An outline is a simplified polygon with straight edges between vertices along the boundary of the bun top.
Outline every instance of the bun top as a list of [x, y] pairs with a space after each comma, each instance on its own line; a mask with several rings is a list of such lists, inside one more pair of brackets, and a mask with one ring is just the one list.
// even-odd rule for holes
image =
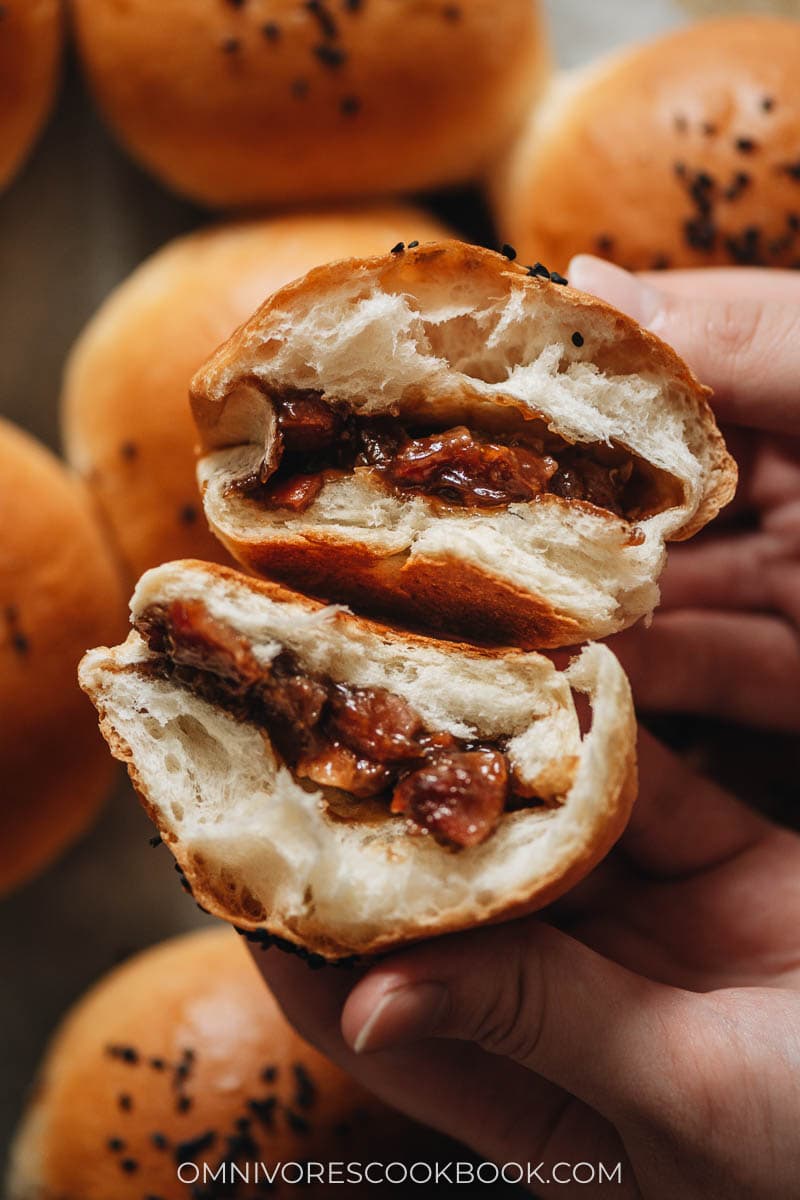
[[539, 257], [563, 271], [574, 253], [595, 252], [632, 270], [732, 264], [798, 267], [800, 259], [800, 21], [751, 15], [697, 23], [559, 79], [512, 152], [496, 195], [500, 230], [528, 257]]
[[87, 647], [118, 635], [124, 627], [124, 601], [117, 566], [104, 540], [86, 490], [35, 440], [5, 421], [0, 421], [0, 680], [0, 816], [4, 832], [0, 844], [0, 893], [39, 867], [85, 823], [111, 782], [111, 768], [97, 732], [93, 713], [77, 686], [77, 663]]
[[708, 392], [671, 348], [606, 303], [544, 278], [502, 254], [457, 242], [440, 242], [396, 250], [379, 258], [347, 260], [321, 267], [275, 294], [217, 352], [191, 383], [192, 404], [204, 450], [250, 445], [251, 452], [236, 459], [241, 473], [251, 473], [271, 436], [272, 407], [269, 397], [290, 388], [312, 389], [367, 414], [390, 412], [468, 422], [482, 406], [511, 406], [528, 418], [543, 417], [549, 429], [572, 441], [617, 442], [677, 479], [683, 500], [648, 520], [673, 539], [689, 536], [707, 522], [732, 495], [736, 474], [707, 403]]
[[111, 124], [134, 156], [172, 187], [200, 201], [222, 206], [305, 201], [413, 190], [474, 178], [514, 132], [536, 85], [543, 55], [543, 36], [535, 0], [504, 0], [499, 21], [495, 0], [466, 0], [409, 4], [391, 0], [304, 3], [282, 0], [246, 4], [207, 0], [75, 0], [74, 9], [79, 48], [96, 95]]
[[0, 9], [0, 189], [13, 177], [38, 133], [51, 107], [56, 85], [63, 41], [64, 16], [60, 0], [5, 0]]
[[412, 206], [384, 205], [373, 208], [297, 214], [214, 226], [175, 240], [147, 260], [112, 293], [86, 327], [72, 351], [65, 376], [61, 407], [66, 454], [88, 483], [103, 512], [131, 581], [152, 565], [184, 556], [227, 561], [227, 554], [205, 526], [195, 476], [195, 431], [188, 402], [190, 376], [267, 294], [321, 262], [351, 254], [373, 253], [400, 238], [442, 236], [444, 228], [428, 214]]
[[[84, 996], [65, 1018], [42, 1064], [33, 1099], [19, 1129], [12, 1154], [9, 1200], [79, 1197], [84, 1200], [142, 1200], [143, 1195], [182, 1200], [192, 1190], [176, 1178], [179, 1163], [217, 1166], [222, 1160], [241, 1164], [343, 1160], [388, 1157], [411, 1161], [439, 1139], [384, 1106], [298, 1036], [282, 1016], [239, 938], [228, 928], [215, 928], [170, 940], [139, 955], [107, 975]], [[235, 1192], [244, 1197], [265, 1194], [253, 1185]], [[313, 1197], [342, 1191], [318, 1187], [307, 1190]], [[279, 1186], [271, 1195], [292, 1195], [297, 1188]], [[183, 1175], [191, 1183], [191, 1167]]]

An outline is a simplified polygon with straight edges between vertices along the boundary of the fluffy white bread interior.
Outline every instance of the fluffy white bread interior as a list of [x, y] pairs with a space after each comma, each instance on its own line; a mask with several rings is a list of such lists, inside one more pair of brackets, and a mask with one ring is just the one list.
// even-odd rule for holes
[[[134, 620], [152, 605], [200, 598], [213, 618], [228, 624], [249, 641], [257, 658], [265, 664], [287, 647], [307, 669], [353, 685], [389, 689], [413, 704], [429, 727], [459, 736], [510, 737], [508, 752], [529, 782], [572, 765], [575, 776], [561, 806], [509, 812], [485, 844], [453, 853], [389, 814], [363, 823], [331, 817], [319, 788], [301, 786], [276, 756], [265, 733], [145, 669], [153, 655], [135, 631], [121, 647], [90, 650], [80, 668], [80, 682], [100, 712], [101, 728], [114, 754], [126, 763], [144, 804], [182, 868], [197, 900], [212, 912], [247, 929], [261, 928], [329, 958], [374, 952], [402, 942], [495, 919], [547, 903], [583, 876], [609, 849], [626, 823], [635, 788], [635, 725], [628, 683], [616, 657], [603, 645], [588, 645], [566, 671], [558, 671], [546, 656], [516, 651], [492, 653], [404, 635], [221, 567], [187, 561], [163, 565], [143, 575], [131, 602]], [[571, 689], [588, 695], [592, 708], [591, 731], [582, 736]]]
[[[706, 401], [709, 394], [668, 346], [601, 301], [528, 274], [526, 269], [492, 252], [450, 241], [373, 259], [347, 261], [320, 268], [275, 294], [217, 353], [192, 381], [193, 406], [205, 452], [198, 469], [209, 524], [241, 561], [258, 568], [260, 547], [294, 545], [299, 562], [309, 546], [356, 547], [407, 572], [417, 561], [460, 562], [542, 600], [559, 617], [573, 623], [571, 641], [608, 635], [650, 612], [657, 603], [665, 540], [689, 537], [730, 500], [737, 476]], [[492, 511], [448, 507], [389, 492], [368, 469], [328, 482], [315, 502], [303, 513], [269, 510], [230, 490], [231, 483], [258, 468], [273, 443], [276, 422], [269, 396], [294, 388], [315, 390], [364, 414], [394, 414], [439, 425], [463, 422], [481, 428], [503, 427], [511, 417], [542, 418], [548, 428], [572, 442], [617, 443], [674, 479], [675, 503], [640, 523], [643, 541], [632, 540], [630, 524], [606, 511], [553, 496]]]

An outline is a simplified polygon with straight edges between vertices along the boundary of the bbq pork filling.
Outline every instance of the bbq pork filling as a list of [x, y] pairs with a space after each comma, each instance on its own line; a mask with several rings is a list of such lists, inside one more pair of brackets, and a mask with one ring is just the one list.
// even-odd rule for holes
[[269, 508], [302, 513], [315, 501], [327, 481], [354, 471], [368, 469], [385, 485], [400, 494], [425, 496], [445, 505], [467, 508], [496, 508], [535, 500], [547, 494], [575, 502], [584, 502], [635, 523], [682, 501], [678, 482], [622, 447], [602, 444], [573, 444], [546, 429], [541, 421], [517, 419], [509, 430], [480, 431], [462, 424], [440, 429], [412, 425], [393, 416], [359, 416], [345, 406], [323, 400], [319, 393], [308, 391], [270, 398], [276, 413], [277, 431], [269, 454], [258, 471], [236, 482], [231, 489]]
[[377, 801], [419, 832], [425, 831], [450, 848], [470, 847], [484, 842], [497, 826], [504, 812], [535, 804], [558, 804], [560, 796], [532, 794], [519, 779], [503, 742], [464, 739], [426, 728], [417, 711], [398, 695], [382, 688], [359, 688], [308, 673], [293, 653], [284, 649], [268, 666], [256, 660], [249, 642], [229, 626], [211, 617], [202, 601], [189, 600], [151, 606], [134, 624], [155, 656], [149, 668], [241, 720], [265, 729], [274, 748], [298, 780], [321, 787], [332, 812], [344, 819], [359, 819], [359, 807]]

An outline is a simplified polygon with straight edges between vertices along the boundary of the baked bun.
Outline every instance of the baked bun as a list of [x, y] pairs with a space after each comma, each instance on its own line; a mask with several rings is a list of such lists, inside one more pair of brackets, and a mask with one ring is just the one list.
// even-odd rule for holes
[[[277, 1179], [274, 1189], [265, 1187], [261, 1167], [300, 1162], [414, 1161], [453, 1145], [386, 1107], [295, 1034], [266, 988], [239, 938], [229, 929], [217, 928], [178, 937], [141, 953], [100, 980], [68, 1013], [50, 1047], [11, 1152], [8, 1200], [140, 1200], [144, 1197], [181, 1200], [188, 1196], [291, 1197], [298, 1189]], [[313, 1197], [341, 1195], [342, 1186], [315, 1184], [302, 1192]], [[203, 1180], [203, 1163], [213, 1171], [224, 1162], [226, 1174]], [[233, 1162], [243, 1172], [234, 1191], [222, 1185], [234, 1179]]]
[[688, 537], [704, 525], [732, 495], [737, 475], [707, 403], [708, 394], [672, 350], [607, 304], [535, 275], [499, 254], [451, 241], [328, 265], [278, 292], [226, 343], [192, 381], [192, 401], [204, 452], [199, 468], [208, 522], [242, 564], [315, 594], [454, 634], [533, 647], [553, 647], [611, 634], [650, 612], [657, 602], [665, 541]]
[[5, 0], [0, 7], [0, 188], [4, 187], [18, 171], [51, 110], [57, 83], [63, 43], [64, 16], [60, 0]]
[[136, 159], [169, 186], [195, 200], [215, 206], [253, 206], [383, 195], [475, 179], [513, 134], [544, 74], [544, 36], [536, 0], [504, 0], [502, 20], [498, 20], [495, 0], [463, 0], [414, 4], [392, 0], [359, 0], [355, 2], [262, 0], [259, 4], [195, 0], [73, 0], [78, 47], [96, 97], [111, 127]]
[[0, 894], [41, 869], [57, 852], [84, 830], [111, 786], [112, 770], [89, 706], [76, 684], [75, 674], [81, 654], [98, 640], [117, 636], [124, 627], [124, 601], [116, 564], [102, 537], [86, 491], [49, 452], [23, 432], [0, 419], [0, 666]]
[[175, 557], [229, 560], [221, 545], [208, 531], [198, 496], [195, 468], [196, 433], [188, 404], [188, 385], [194, 371], [267, 294], [318, 264], [347, 255], [378, 253], [402, 238], [443, 236], [443, 227], [419, 208], [386, 206], [369, 210], [297, 215], [210, 228], [173, 241], [138, 268], [104, 303], [75, 344], [67, 367], [62, 397], [62, 425], [67, 458], [89, 484], [127, 569], [131, 585], [146, 568]]
[[495, 214], [502, 233], [530, 262], [539, 259], [564, 272], [573, 254], [591, 251], [633, 270], [737, 264], [800, 267], [800, 87], [796, 70], [800, 55], [800, 21], [751, 14], [694, 24], [560, 77], [532, 116], [495, 183]]
[[[81, 663], [80, 681], [100, 712], [101, 728], [115, 756], [127, 764], [133, 783], [200, 905], [244, 929], [286, 940], [326, 959], [359, 955], [542, 907], [583, 877], [611, 847], [626, 822], [635, 789], [635, 724], [627, 679], [615, 657], [605, 646], [590, 644], [564, 672], [540, 655], [481, 650], [396, 632], [219, 566], [180, 561], [153, 569], [141, 578], [130, 606], [135, 629], [122, 646], [92, 650]], [[573, 691], [587, 695], [592, 707], [592, 729], [582, 738]]]

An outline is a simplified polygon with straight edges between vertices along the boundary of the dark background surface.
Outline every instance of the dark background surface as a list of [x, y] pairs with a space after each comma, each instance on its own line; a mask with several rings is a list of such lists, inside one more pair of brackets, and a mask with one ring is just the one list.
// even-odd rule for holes
[[[58, 449], [58, 396], [62, 369], [69, 347], [99, 303], [141, 260], [166, 241], [209, 220], [209, 215], [169, 195], [125, 159], [107, 136], [84, 93], [73, 63], [69, 65], [58, 109], [25, 170], [0, 199], [0, 412]], [[121, 775], [116, 791], [91, 833], [44, 874], [0, 904], [0, 1030], [0, 1146], [5, 1147], [18, 1117], [25, 1092], [46, 1041], [66, 1007], [108, 968], [139, 948], [207, 922], [180, 888], [167, 850], [149, 848], [150, 826]], [[616, 45], [683, 21], [691, 4], [621, 0], [549, 0], [557, 56], [562, 65], [572, 65]], [[464, 193], [435, 198], [434, 206], [455, 226], [476, 240], [493, 241], [479, 196]], [[798, 777], [800, 750], [767, 742], [762, 751], [776, 767], [769, 788], [773, 806], [782, 811], [791, 803], [786, 779]], [[736, 740], [723, 728], [692, 753], [705, 762]], [[694, 722], [659, 727], [691, 748], [697, 745], [700, 726]], [[733, 767], [737, 779], [747, 778], [744, 765]], [[763, 771], [752, 787], [763, 792]], [[698, 2], [693, 7], [722, 7]]]

